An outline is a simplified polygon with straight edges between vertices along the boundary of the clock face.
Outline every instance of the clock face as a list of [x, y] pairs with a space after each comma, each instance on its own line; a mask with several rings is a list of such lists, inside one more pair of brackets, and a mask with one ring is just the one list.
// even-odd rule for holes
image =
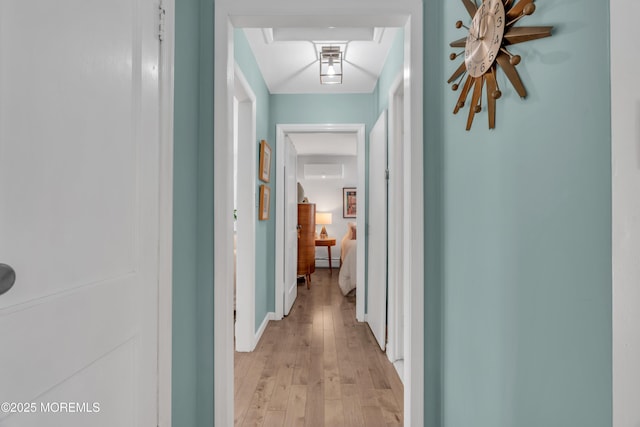
[[505, 11], [502, 0], [485, 0], [474, 15], [466, 42], [465, 51], [465, 64], [469, 74], [473, 77], [479, 77], [488, 71], [498, 55], [502, 42], [505, 29]]
[[[496, 118], [496, 102], [502, 95], [497, 77], [498, 70], [502, 70], [520, 97], [525, 98], [527, 93], [516, 69], [521, 60], [521, 56], [512, 54], [509, 50], [512, 45], [551, 36], [552, 26], [513, 27], [521, 19], [534, 13], [536, 8], [533, 0], [483, 0], [481, 5], [477, 6], [477, 0], [461, 0], [472, 21], [469, 28], [460, 20], [456, 22], [456, 28], [468, 28], [468, 36], [451, 42], [450, 46], [454, 48], [464, 48], [465, 59], [448, 79], [447, 83], [452, 84], [452, 91], [461, 90], [453, 112], [455, 115], [465, 106], [465, 102], [471, 97], [466, 128], [470, 130], [475, 115], [483, 110], [484, 104], [488, 113], [489, 129], [495, 128]], [[452, 61], [461, 56], [463, 52], [453, 52], [448, 57]], [[486, 87], [486, 96], [482, 95]], [[485, 98], [486, 104], [482, 103]]]

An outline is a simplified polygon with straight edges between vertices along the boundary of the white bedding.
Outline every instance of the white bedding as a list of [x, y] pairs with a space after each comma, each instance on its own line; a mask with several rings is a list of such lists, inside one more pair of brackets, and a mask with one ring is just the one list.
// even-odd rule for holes
[[354, 289], [356, 288], [357, 268], [357, 240], [350, 238], [350, 230], [342, 240], [341, 247], [341, 259], [342, 263], [339, 274], [339, 286], [342, 292], [345, 296]]

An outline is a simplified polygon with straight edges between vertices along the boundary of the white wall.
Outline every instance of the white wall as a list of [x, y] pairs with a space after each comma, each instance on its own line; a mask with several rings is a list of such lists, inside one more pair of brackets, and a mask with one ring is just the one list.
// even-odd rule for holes
[[626, 0], [610, 0], [611, 27], [611, 80], [612, 102], [612, 199], [613, 308], [613, 427], [640, 427], [640, 406], [638, 400], [640, 393], [640, 88], [637, 83], [638, 68], [640, 64], [640, 54], [637, 47], [637, 41], [640, 37], [640, 28], [635, 21], [640, 13], [640, 3]]
[[[298, 180], [303, 186], [310, 203], [316, 203], [316, 212], [332, 212], [332, 224], [326, 226], [329, 237], [336, 237], [336, 246], [332, 248], [332, 267], [338, 267], [340, 256], [340, 243], [346, 232], [348, 222], [355, 222], [357, 218], [343, 218], [342, 191], [343, 187], [355, 187], [357, 183], [357, 156], [322, 156], [317, 155], [313, 156], [298, 156]], [[344, 164], [344, 179], [304, 179], [304, 164]], [[327, 247], [317, 247], [316, 252], [316, 267], [328, 267]], [[316, 227], [318, 234], [321, 227]]]

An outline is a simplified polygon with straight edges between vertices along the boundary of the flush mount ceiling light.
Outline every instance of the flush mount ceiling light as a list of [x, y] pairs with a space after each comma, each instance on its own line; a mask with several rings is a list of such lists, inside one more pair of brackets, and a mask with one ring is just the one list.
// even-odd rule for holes
[[342, 84], [342, 53], [339, 47], [329, 46], [323, 46], [320, 55], [320, 84]]

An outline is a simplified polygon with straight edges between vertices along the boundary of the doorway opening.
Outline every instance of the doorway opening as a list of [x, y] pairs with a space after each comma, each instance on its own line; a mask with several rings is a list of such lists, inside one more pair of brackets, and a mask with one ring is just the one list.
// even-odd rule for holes
[[[279, 124], [276, 130], [276, 150], [278, 194], [284, 194], [284, 172], [285, 164], [284, 147], [288, 133], [353, 133], [356, 140], [357, 164], [357, 178], [358, 204], [366, 207], [366, 194], [364, 190], [365, 174], [365, 124], [345, 124], [341, 125], [321, 124]], [[285, 256], [288, 250], [285, 244], [284, 235], [286, 228], [283, 204], [278, 204], [276, 211], [276, 253]], [[283, 264], [279, 262], [276, 266], [276, 319], [283, 319], [283, 298], [279, 298], [284, 294], [284, 277]], [[356, 257], [357, 273], [356, 283], [364, 284], [365, 276], [365, 245], [358, 245]], [[364, 321], [365, 305], [365, 292], [356, 292], [356, 319], [360, 322]], [[356, 227], [360, 230], [365, 230], [365, 213], [356, 217]]]
[[214, 213], [220, 220], [215, 223], [214, 297], [215, 357], [214, 369], [215, 425], [231, 425], [234, 418], [233, 403], [234, 393], [229, 393], [233, 388], [233, 329], [230, 324], [233, 314], [232, 270], [233, 224], [229, 213], [233, 208], [233, 193], [228, 184], [232, 179], [233, 146], [232, 142], [233, 80], [233, 29], [245, 27], [266, 28], [277, 25], [287, 27], [318, 26], [327, 28], [341, 23], [346, 26], [361, 25], [403, 27], [405, 36], [404, 95], [403, 103], [405, 116], [403, 179], [405, 196], [404, 219], [403, 281], [407, 284], [403, 291], [404, 311], [404, 421], [407, 426], [423, 424], [424, 388], [424, 295], [423, 284], [424, 246], [423, 184], [422, 95], [422, 2], [403, 0], [393, 3], [377, 0], [367, 3], [367, 15], [362, 14], [362, 4], [357, 0], [343, 0], [339, 2], [329, 2], [309, 6], [294, 0], [285, 0], [277, 5], [265, 5], [260, 1], [236, 2], [229, 0], [215, 2], [215, 51], [220, 60], [215, 62], [215, 114], [214, 159], [216, 204]]

